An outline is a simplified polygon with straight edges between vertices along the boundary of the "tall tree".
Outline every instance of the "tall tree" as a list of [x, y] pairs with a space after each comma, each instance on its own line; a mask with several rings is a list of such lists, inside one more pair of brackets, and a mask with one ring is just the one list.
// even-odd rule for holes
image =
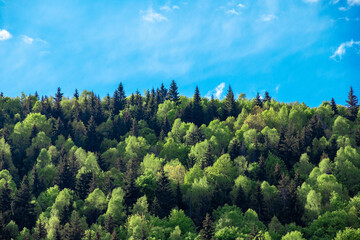
[[119, 86], [118, 87], [115, 91], [113, 96], [113, 100], [112, 104], [113, 114], [116, 115], [122, 110], [125, 108], [126, 102], [126, 96], [124, 88], [122, 83], [120, 82]]
[[332, 110], [334, 113], [334, 115], [338, 115], [338, 109], [334, 99], [333, 97], [331, 100], [331, 106]]
[[77, 101], [79, 98], [79, 94], [77, 89], [75, 89], [74, 97]]
[[159, 202], [160, 208], [160, 212], [158, 212], [158, 216], [162, 218], [167, 216], [170, 212], [170, 210], [174, 207], [175, 203], [174, 195], [173, 191], [171, 187], [171, 184], [169, 180], [164, 171], [165, 170], [161, 170], [160, 175], [157, 186], [155, 191], [155, 195], [157, 198]]
[[235, 100], [233, 91], [232, 90], [231, 86], [230, 85], [225, 99], [225, 105], [226, 117], [231, 116], [232, 116], [236, 117], [238, 112], [237, 108], [237, 104]]
[[34, 226], [35, 222], [35, 207], [33, 203], [32, 202], [32, 198], [33, 198], [29, 184], [28, 177], [25, 175], [21, 183], [20, 188], [13, 202], [13, 208], [12, 206], [15, 221], [21, 230], [24, 227], [30, 229]]
[[138, 168], [138, 164], [135, 159], [136, 158], [131, 158], [128, 163], [127, 165], [127, 169], [124, 175], [124, 186], [125, 198], [124, 196], [125, 201], [125, 205], [130, 209], [140, 196], [139, 188], [136, 184], [136, 180], [138, 176], [137, 172]]
[[196, 125], [200, 127], [203, 122], [204, 116], [203, 112], [203, 108], [201, 104], [201, 99], [200, 92], [198, 86], [196, 86], [195, 92], [193, 97], [192, 112], [192, 122], [196, 124]]
[[64, 117], [62, 116], [62, 112], [61, 103], [60, 105], [63, 95], [62, 91], [61, 93], [61, 89], [62, 88], [58, 87], [57, 92], [55, 96], [55, 100], [53, 110], [53, 116], [55, 119], [60, 118]]
[[346, 102], [348, 107], [349, 115], [348, 119], [354, 122], [357, 116], [359, 107], [358, 104], [358, 100], [357, 96], [354, 95], [353, 89], [351, 86], [350, 89], [348, 96], [348, 100]]
[[261, 107], [263, 106], [263, 103], [261, 98], [258, 92], [255, 100], [255, 105]]
[[6, 181], [2, 190], [0, 193], [0, 211], [2, 214], [3, 219], [5, 223], [8, 223], [12, 217], [11, 207], [12, 199], [12, 190], [9, 188], [8, 183], [7, 181]]
[[271, 98], [272, 99], [269, 94], [269, 92], [265, 91], [264, 103], [265, 102], [271, 102]]
[[172, 81], [167, 95], [167, 99], [176, 103], [177, 106], [180, 102], [179, 93], [178, 94], [178, 89], [177, 85], [173, 79]]
[[99, 148], [99, 144], [100, 140], [96, 131], [96, 125], [95, 120], [93, 116], [92, 115], [88, 123], [86, 137], [86, 146], [89, 151], [97, 151]]
[[205, 219], [204, 219], [202, 228], [200, 232], [200, 239], [203, 240], [212, 240], [214, 236], [214, 225], [210, 215], [207, 212]]

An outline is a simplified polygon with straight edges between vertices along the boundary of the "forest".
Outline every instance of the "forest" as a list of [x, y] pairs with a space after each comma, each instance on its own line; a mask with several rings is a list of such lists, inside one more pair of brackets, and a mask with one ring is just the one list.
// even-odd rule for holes
[[8, 97], [0, 93], [0, 239], [29, 240], [51, 239], [78, 240], [82, 239], [111, 240], [121, 239], [174, 240], [228, 240], [251, 239], [265, 240], [336, 239], [360, 239], [360, 114], [358, 100], [351, 87], [345, 106], [336, 104], [334, 98], [313, 108], [299, 102], [285, 103], [272, 99], [269, 93], [249, 99], [243, 93], [236, 97], [230, 86], [224, 99], [202, 97], [197, 86], [192, 97], [180, 95], [176, 82], [172, 81], [169, 87], [162, 85], [158, 88], [126, 95], [122, 82], [114, 92], [102, 98], [92, 91], [75, 92], [72, 97], [65, 97], [59, 87], [54, 96], [39, 96], [37, 92], [27, 95], [23, 93], [18, 97]]

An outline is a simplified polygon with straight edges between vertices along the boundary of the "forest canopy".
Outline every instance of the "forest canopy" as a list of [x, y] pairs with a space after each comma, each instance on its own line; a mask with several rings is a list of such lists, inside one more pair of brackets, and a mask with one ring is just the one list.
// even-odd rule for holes
[[64, 97], [59, 87], [55, 96], [23, 95], [15, 97], [0, 96], [0, 239], [71, 239], [120, 239], [227, 240], [250, 239], [360, 239], [360, 114], [358, 100], [351, 87], [345, 106], [336, 104], [334, 99], [322, 103], [319, 107], [311, 108], [303, 103], [285, 103], [274, 100], [267, 91], [264, 95], [248, 100], [243, 93], [236, 99], [230, 86], [223, 100], [202, 97], [197, 86], [192, 98], [180, 95], [176, 82], [172, 81], [168, 89], [163, 84], [158, 88], [127, 95], [121, 82], [113, 94], [101, 98], [93, 92], [83, 91], [80, 95], [76, 89], [73, 98]]

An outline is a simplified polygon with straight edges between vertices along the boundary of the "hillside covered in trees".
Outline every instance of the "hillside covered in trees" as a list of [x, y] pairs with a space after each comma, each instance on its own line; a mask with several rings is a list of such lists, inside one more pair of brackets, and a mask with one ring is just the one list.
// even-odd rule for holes
[[230, 86], [223, 100], [202, 98], [197, 86], [193, 98], [181, 97], [174, 80], [168, 89], [164, 85], [141, 94], [137, 92], [127, 96], [121, 83], [112, 96], [108, 95], [102, 99], [93, 92], [83, 91], [80, 96], [77, 90], [72, 98], [64, 98], [60, 87], [54, 97], [32, 95], [13, 98], [0, 95], [0, 239], [70, 239], [130, 239], [217, 240], [248, 239], [360, 239], [360, 115], [357, 98], [351, 87], [346, 106], [337, 105], [333, 98], [330, 102], [324, 101], [318, 108], [311, 108], [302, 103], [281, 103], [271, 98], [269, 93], [249, 100], [242, 94], [236, 100]]

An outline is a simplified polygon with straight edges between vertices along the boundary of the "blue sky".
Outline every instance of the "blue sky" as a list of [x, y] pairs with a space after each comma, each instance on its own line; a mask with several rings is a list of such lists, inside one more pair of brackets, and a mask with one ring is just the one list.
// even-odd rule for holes
[[344, 104], [351, 84], [360, 98], [360, 0], [255, 0], [217, 1], [213, 0], [163, 1], [141, 0], [137, 1], [111, 0], [104, 1], [58, 0], [0, 0], [0, 90], [9, 96], [33, 93], [37, 90], [40, 95], [53, 95], [59, 85], [67, 96], [72, 96], [74, 88], [92, 90], [104, 97], [107, 92], [111, 94], [120, 82], [124, 82], [126, 93], [157, 87], [163, 82], [167, 86], [173, 78], [183, 95], [191, 96], [197, 84], [203, 96], [213, 94], [222, 99], [230, 83], [236, 94], [244, 93], [250, 98], [267, 90], [275, 99], [286, 102], [303, 101], [311, 106], [318, 106], [324, 100], [330, 100], [333, 96], [338, 104]]

